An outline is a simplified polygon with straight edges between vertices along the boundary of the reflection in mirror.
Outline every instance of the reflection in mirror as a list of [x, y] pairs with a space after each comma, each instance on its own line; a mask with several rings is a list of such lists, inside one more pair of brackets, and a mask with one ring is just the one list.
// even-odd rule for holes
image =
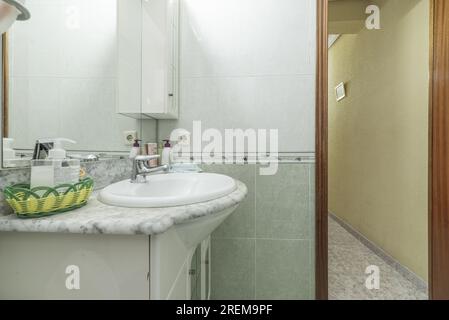
[[[77, 142], [73, 145], [64, 143], [70, 157], [92, 160], [104, 157], [127, 156], [134, 138], [152, 140], [141, 136], [144, 132], [155, 137], [151, 128], [156, 126], [153, 120], [145, 120], [146, 129], [142, 130], [141, 116], [129, 117], [118, 112], [125, 107], [136, 110], [141, 109], [141, 15], [130, 15], [123, 0], [76, 0], [72, 1], [48, 0], [35, 0], [27, 2], [32, 18], [25, 22], [14, 24], [3, 40], [3, 84], [4, 88], [2, 122], [3, 168], [28, 166], [38, 140], [52, 144], [53, 138], [67, 138]], [[141, 0], [126, 0], [126, 4], [131, 2], [137, 11], [141, 10]], [[133, 21], [135, 27], [132, 33], [123, 29]], [[119, 90], [125, 81], [129, 90]]]

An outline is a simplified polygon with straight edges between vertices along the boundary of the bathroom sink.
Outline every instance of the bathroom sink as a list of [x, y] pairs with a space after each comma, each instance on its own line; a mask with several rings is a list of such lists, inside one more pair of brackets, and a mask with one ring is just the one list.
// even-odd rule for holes
[[214, 200], [227, 195], [235, 191], [237, 187], [235, 180], [227, 176], [217, 174], [203, 173], [171, 173], [148, 176], [145, 183], [133, 183], [129, 180], [124, 181], [113, 184], [102, 190], [99, 196], [99, 200], [108, 205], [131, 208], [158, 208], [179, 206], [199, 203]]

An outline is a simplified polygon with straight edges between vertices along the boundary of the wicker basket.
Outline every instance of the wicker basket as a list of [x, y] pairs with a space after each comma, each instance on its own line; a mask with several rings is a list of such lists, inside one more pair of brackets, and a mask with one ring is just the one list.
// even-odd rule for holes
[[60, 185], [54, 188], [46, 187], [37, 187], [30, 190], [30, 185], [24, 184], [20, 184], [5, 188], [4, 191], [5, 198], [8, 203], [13, 209], [16, 214], [21, 218], [38, 218], [57, 214], [73, 210], [85, 206], [93, 190], [94, 183], [91, 178], [86, 178], [76, 184], [68, 184]]

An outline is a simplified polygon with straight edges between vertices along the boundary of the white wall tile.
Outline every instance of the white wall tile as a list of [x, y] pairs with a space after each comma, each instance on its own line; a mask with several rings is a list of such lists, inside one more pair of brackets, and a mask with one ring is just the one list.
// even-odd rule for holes
[[62, 74], [66, 77], [116, 77], [117, 37], [117, 21], [116, 0], [96, 0], [92, 1], [80, 0], [64, 0], [64, 5], [61, 13], [64, 17], [64, 21], [61, 32], [64, 36], [64, 42], [55, 45], [61, 45], [63, 48], [63, 67]]
[[23, 146], [30, 144], [29, 130], [27, 129], [30, 116], [28, 108], [29, 102], [29, 94], [23, 94], [29, 91], [28, 86], [28, 80], [23, 78], [12, 78], [9, 83], [11, 92], [10, 99], [10, 106], [14, 106], [13, 108], [9, 108], [10, 125], [9, 132], [9, 136], [15, 138], [15, 145]]
[[33, 13], [33, 18], [27, 22], [14, 24], [10, 30], [11, 58], [11, 76], [61, 76], [62, 67], [63, 47], [64, 43], [62, 31], [63, 17], [61, 14], [62, 7], [60, 1], [28, 1], [27, 5], [28, 9]]
[[315, 148], [315, 109], [314, 88], [315, 84], [313, 76], [273, 76], [269, 77], [208, 78], [197, 78], [183, 79], [181, 83], [182, 91], [182, 107], [179, 121], [161, 122], [161, 137], [169, 137], [171, 130], [180, 127], [191, 130], [193, 121], [202, 120], [203, 129], [214, 128], [221, 130], [228, 129], [278, 129], [279, 135], [280, 150], [284, 152], [313, 152]]
[[279, 0], [184, 0], [182, 4], [181, 26], [182, 30], [182, 75], [186, 77], [197, 76], [225, 76], [248, 75], [312, 74], [315, 67], [311, 58], [314, 53], [314, 49], [309, 40], [315, 36], [315, 26], [311, 27], [315, 18], [311, 6], [312, 1]]
[[[65, 103], [62, 112], [61, 122], [62, 126], [62, 134], [66, 137], [76, 137], [78, 143], [76, 147], [77, 149], [84, 146], [88, 146], [97, 150], [101, 146], [100, 142], [108, 136], [110, 136], [109, 124], [112, 120], [112, 113], [108, 111], [108, 106], [114, 105], [114, 87], [113, 80], [108, 82], [104, 80], [88, 80], [68, 79], [62, 81], [62, 97], [65, 98], [71, 97], [71, 99]], [[86, 120], [90, 118], [96, 119], [94, 127], [90, 121]]]
[[[92, 150], [111, 151], [123, 149], [122, 144], [123, 139], [122, 134], [123, 131], [132, 129], [137, 126], [137, 121], [132, 119], [117, 115], [113, 111], [115, 107], [115, 79], [106, 80], [104, 79], [70, 79], [66, 80], [62, 80], [61, 88], [62, 98], [69, 97], [78, 97], [67, 102], [64, 106], [61, 117], [61, 134], [65, 137], [77, 137], [78, 141], [76, 149], [81, 150]], [[95, 119], [95, 125], [93, 125], [93, 121], [88, 119]]]
[[[31, 149], [36, 139], [44, 137], [67, 137], [77, 141], [76, 150], [107, 151], [126, 151], [130, 148], [123, 143], [123, 131], [140, 129], [139, 121], [116, 114], [117, 94], [117, 51], [118, 41], [117, 18], [117, 0], [33, 0], [26, 3], [32, 13], [32, 19], [23, 23], [16, 23], [11, 30], [10, 44], [11, 48], [11, 97], [10, 110], [11, 136], [16, 139], [15, 148]], [[154, 123], [147, 123], [154, 131]], [[140, 71], [136, 69], [133, 74], [138, 75]], [[139, 58], [141, 50], [136, 47], [138, 54]], [[135, 98], [140, 101], [140, 92]]]
[[36, 77], [32, 78], [20, 78], [14, 79], [13, 84], [14, 92], [12, 96], [11, 106], [10, 137], [17, 139], [14, 147], [32, 149], [35, 141], [39, 138], [57, 137], [60, 129], [59, 116], [60, 112], [59, 108], [60, 92], [59, 88], [60, 84], [58, 78], [43, 78]]
[[203, 128], [210, 127], [220, 129], [279, 129], [280, 152], [315, 152], [315, 76], [316, 16], [315, 0], [183, 0], [181, 4], [181, 78], [180, 121], [160, 122], [161, 137], [169, 136], [170, 131], [178, 127], [190, 129], [194, 120], [202, 120]]

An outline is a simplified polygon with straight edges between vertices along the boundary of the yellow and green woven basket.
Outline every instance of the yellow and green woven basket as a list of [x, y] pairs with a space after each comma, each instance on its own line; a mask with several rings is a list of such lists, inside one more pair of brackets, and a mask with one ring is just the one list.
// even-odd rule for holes
[[20, 184], [5, 188], [3, 191], [7, 202], [13, 209], [19, 218], [38, 218], [57, 214], [73, 210], [85, 206], [93, 191], [94, 181], [90, 178], [86, 178], [76, 184], [68, 184], [60, 185], [54, 188], [46, 187], [37, 187], [30, 190], [30, 185], [24, 184]]

